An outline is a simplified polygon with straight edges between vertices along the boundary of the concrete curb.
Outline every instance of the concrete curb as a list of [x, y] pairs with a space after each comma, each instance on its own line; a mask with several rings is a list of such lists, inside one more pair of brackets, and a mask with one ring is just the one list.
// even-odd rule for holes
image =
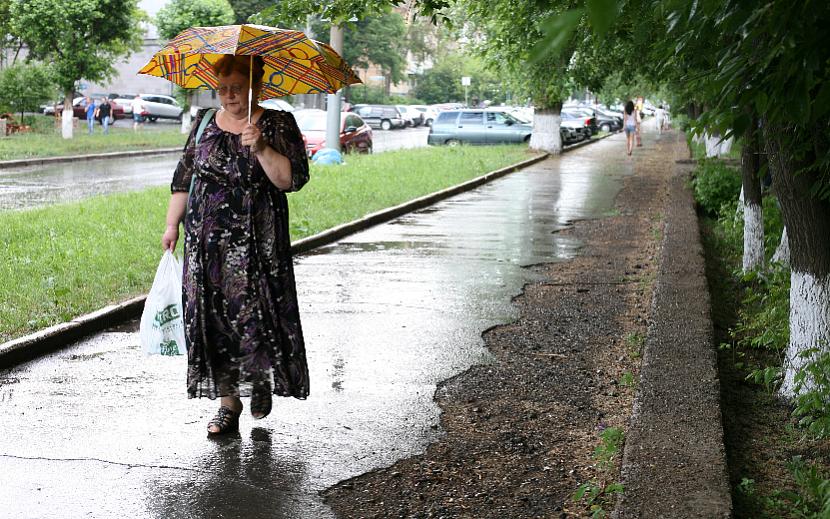
[[82, 155], [49, 157], [0, 161], [0, 169], [5, 169], [34, 166], [73, 162], [79, 162], [103, 159], [116, 159], [137, 157], [162, 154], [177, 153], [182, 153], [183, 146], [175, 147], [158, 148], [146, 150], [120, 151], [116, 152]]
[[0, 369], [6, 369], [64, 347], [85, 337], [120, 324], [141, 314], [147, 295], [142, 295], [119, 304], [107, 306], [97, 311], [45, 329], [30, 335], [0, 344]]
[[[109, 306], [92, 313], [20, 338], [0, 344], [0, 369], [6, 369], [64, 347], [81, 339], [140, 316], [143, 310], [146, 294], [132, 299], [121, 304]], [[334, 242], [346, 236], [428, 206], [442, 200], [473, 189], [498, 178], [546, 159], [549, 155], [545, 153], [519, 163], [489, 173], [467, 182], [366, 216], [358, 220], [341, 225], [318, 234], [292, 243], [292, 254], [299, 254]], [[603, 139], [613, 134], [603, 136], [580, 142], [563, 150], [563, 153]], [[99, 154], [107, 157], [112, 154]], [[175, 151], [182, 151], [177, 147]]]
[[717, 362], [703, 248], [701, 244], [694, 197], [687, 187], [689, 173], [675, 168], [670, 183], [670, 203], [667, 211], [658, 272], [652, 304], [652, 315], [645, 343], [641, 371], [623, 455], [622, 468], [624, 491], [618, 499], [612, 517], [619, 519], [638, 518], [683, 518], [698, 517], [725, 519], [731, 518], [732, 504], [724, 444]]

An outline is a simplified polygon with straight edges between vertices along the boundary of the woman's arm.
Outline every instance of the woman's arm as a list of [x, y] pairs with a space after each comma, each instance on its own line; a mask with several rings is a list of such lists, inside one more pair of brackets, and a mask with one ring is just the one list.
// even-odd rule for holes
[[162, 245], [164, 250], [169, 250], [174, 253], [179, 236], [179, 226], [184, 218], [188, 201], [189, 193], [183, 192], [174, 192], [171, 196], [170, 202], [166, 219], [166, 229], [162, 237]]

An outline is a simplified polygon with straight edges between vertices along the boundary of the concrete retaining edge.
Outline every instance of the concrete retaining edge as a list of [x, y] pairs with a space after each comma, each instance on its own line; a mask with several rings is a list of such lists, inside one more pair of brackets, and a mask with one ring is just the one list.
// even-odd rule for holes
[[639, 383], [636, 390], [632, 416], [623, 452], [622, 471], [624, 491], [619, 495], [612, 517], [618, 519], [641, 518], [688, 518], [729, 519], [733, 510], [724, 443], [717, 361], [705, 264], [693, 194], [687, 187], [688, 171], [674, 169], [670, 183], [670, 203], [666, 214], [660, 261], [652, 303], [652, 315], [646, 337]]
[[[117, 305], [108, 306], [97, 311], [8, 342], [0, 344], [0, 369], [6, 369], [67, 346], [84, 338], [140, 316], [147, 296], [143, 295]], [[347, 236], [393, 219], [413, 211], [424, 208], [437, 202], [475, 188], [508, 174], [546, 159], [549, 155], [544, 153], [530, 159], [489, 173], [459, 185], [389, 208], [371, 214], [352, 222], [347, 223], [292, 243], [292, 254], [299, 254], [334, 242]], [[610, 134], [581, 142], [563, 149], [563, 153], [568, 152], [610, 136]], [[98, 154], [98, 158], [113, 154]], [[182, 151], [178, 148], [172, 151]]]

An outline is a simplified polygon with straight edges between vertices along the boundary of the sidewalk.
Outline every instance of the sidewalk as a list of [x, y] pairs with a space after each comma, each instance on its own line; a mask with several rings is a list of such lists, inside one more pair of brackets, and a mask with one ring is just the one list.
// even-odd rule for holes
[[[137, 485], [155, 481], [171, 495], [153, 500], [168, 512], [192, 505], [215, 511], [223, 496], [251, 496], [250, 503], [280, 504], [292, 518], [323, 517], [297, 510], [287, 487], [320, 478], [318, 470], [344, 477], [342, 470], [328, 469], [335, 452], [357, 475], [323, 491], [326, 503], [341, 517], [428, 517], [491, 518], [573, 517], [583, 510], [572, 499], [577, 487], [597, 476], [594, 454], [599, 432], [613, 426], [626, 434], [622, 468], [625, 490], [616, 502], [615, 518], [728, 517], [731, 505], [724, 455], [709, 305], [693, 200], [685, 187], [685, 170], [675, 168], [677, 137], [673, 132], [658, 141], [651, 134], [631, 158], [623, 157], [624, 136], [617, 135], [567, 157], [533, 158], [519, 175], [540, 179], [517, 191], [531, 203], [515, 206], [512, 192], [498, 193], [510, 202], [492, 209], [477, 196], [450, 203], [453, 207], [479, 205], [477, 217], [495, 218], [488, 227], [469, 234], [483, 250], [480, 265], [523, 264], [532, 280], [515, 300], [516, 322], [490, 328], [480, 336], [489, 353], [469, 369], [440, 383], [433, 399], [442, 409], [440, 427], [413, 423], [413, 416], [394, 423], [408, 432], [423, 425], [429, 440], [425, 453], [394, 452], [400, 443], [366, 446], [354, 437], [369, 422], [392, 431], [392, 410], [406, 411], [399, 405], [371, 412], [402, 386], [409, 360], [392, 369], [362, 351], [380, 344], [396, 358], [411, 353], [398, 340], [418, 335], [440, 350], [448, 347], [438, 318], [443, 307], [436, 294], [425, 293], [423, 301], [407, 305], [359, 292], [347, 298], [343, 270], [369, 264], [397, 278], [406, 273], [420, 280], [436, 272], [392, 264], [400, 249], [432, 255], [411, 244], [429, 244], [423, 232], [437, 224], [393, 225], [327, 254], [337, 267], [321, 266], [335, 292], [323, 293], [316, 282], [308, 313], [352, 303], [354, 307], [330, 320], [333, 336], [314, 337], [320, 347], [333, 349], [331, 362], [317, 368], [317, 392], [331, 395], [332, 402], [307, 402], [297, 416], [287, 413], [239, 438], [217, 443], [214, 451], [195, 435], [208, 417], [189, 418], [194, 405], [166, 392], [181, 375], [175, 368], [161, 381], [123, 366], [137, 352], [115, 347], [79, 352], [43, 368], [44, 385], [17, 383], [15, 401], [6, 406], [33, 429], [11, 431], [7, 445], [21, 446], [0, 458], [23, 477], [42, 465], [80, 475], [92, 467], [99, 502], [112, 503], [117, 493], [105, 485], [120, 484], [132, 490], [121, 512], [141, 504]], [[95, 404], [118, 406], [118, 413], [77, 415], [70, 381], [61, 378], [58, 365], [70, 372], [86, 365], [90, 379], [123, 400], [107, 400], [108, 394], [89, 393]], [[466, 190], [457, 188], [419, 200], [294, 245], [296, 251], [308, 250]], [[62, 417], [80, 427], [78, 435], [103, 433], [109, 449], [91, 459], [83, 453], [83, 442], [60, 441], [60, 432], [41, 425]], [[613, 215], [578, 222], [566, 231], [554, 224], [590, 218], [579, 211], [616, 182], [622, 180]], [[146, 413], [144, 394], [170, 402], [148, 420], [174, 424], [175, 431], [154, 428], [135, 430], [127, 412]], [[531, 223], [541, 230], [515, 242], [517, 256], [506, 260], [488, 256], [486, 237], [514, 244], [515, 230]], [[342, 326], [358, 308], [367, 314], [355, 329], [380, 328], [356, 344], [339, 344]], [[480, 274], [458, 262], [453, 280], [441, 289], [472, 305], [487, 294], [458, 293], [458, 285]], [[122, 308], [104, 309], [70, 328], [121, 319], [116, 312], [141, 312], [141, 297]], [[391, 312], [410, 312], [418, 325], [387, 326]], [[369, 366], [387, 373], [389, 379], [376, 388], [361, 374]], [[56, 496], [61, 485], [36, 493], [17, 480], [11, 489], [23, 495]], [[63, 331], [32, 338], [32, 343], [60, 347]], [[561, 247], [581, 254], [569, 261], [553, 261]], [[15, 362], [8, 343], [0, 346], [0, 362]], [[633, 395], [624, 381], [626, 373], [640, 378]], [[449, 228], [476, 221], [467, 217], [441, 222]], [[315, 431], [330, 444], [316, 443], [300, 431]], [[324, 413], [340, 413], [334, 423], [321, 426]], [[247, 463], [270, 456], [274, 464], [258, 467]], [[29, 409], [28, 404], [48, 399], [41, 410]], [[327, 258], [308, 254], [307, 266]], [[513, 167], [489, 174], [496, 178], [513, 171]], [[27, 434], [50, 439], [37, 442], [26, 441]], [[316, 465], [309, 462], [317, 452], [326, 449]], [[542, 189], [542, 180], [558, 187], [556, 191]], [[385, 234], [409, 229], [401, 238]], [[434, 395], [417, 393], [431, 405]], [[538, 252], [522, 262], [527, 248]], [[497, 226], [499, 214], [511, 225]], [[191, 501], [193, 488], [205, 490]], [[638, 338], [644, 337], [641, 363]], [[47, 403], [65, 404], [63, 412]], [[509, 213], [520, 209], [521, 221]], [[645, 288], [654, 277], [653, 293]]]
[[[145, 295], [115, 305], [111, 305], [94, 312], [5, 343], [0, 343], [0, 369], [5, 369], [64, 347], [83, 338], [140, 316], [146, 299]], [[346, 236], [385, 222], [485, 184], [512, 172], [529, 166], [546, 158], [547, 154], [542, 154], [517, 164], [500, 169], [459, 185], [366, 216], [360, 219], [328, 230], [316, 235], [292, 243], [292, 253], [296, 255], [333, 242]], [[56, 162], [62, 159], [73, 161], [81, 161], [114, 156], [131, 156], [144, 152], [115, 152], [106, 154], [52, 158]], [[592, 139], [568, 147], [565, 152], [577, 149], [601, 139]], [[161, 148], [159, 152], [181, 152], [180, 148]], [[0, 169], [7, 163], [16, 161], [0, 162]], [[35, 163], [44, 159], [30, 159]]]
[[[577, 223], [566, 235], [585, 241], [585, 249], [570, 262], [532, 266], [532, 270], [550, 279], [528, 285], [514, 303], [521, 313], [518, 322], [488, 331], [483, 338], [496, 360], [442, 383], [434, 397], [441, 407], [443, 437], [422, 454], [338, 484], [323, 494], [339, 517], [388, 517], [388, 510], [405, 510], [403, 517], [421, 517], [430, 511], [450, 517], [500, 518], [573, 517], [590, 512], [572, 499], [579, 485], [596, 480], [602, 484], [623, 483], [611, 515], [618, 518], [729, 518], [732, 505], [726, 469], [708, 295], [693, 198], [685, 187], [687, 171], [675, 169], [676, 133], [657, 140], [651, 134], [630, 158], [623, 158], [624, 136], [591, 149], [596, 158], [607, 154], [633, 171], [617, 198], [618, 216]], [[612, 426], [625, 433], [620, 482], [596, 470], [595, 448], [600, 445], [598, 434]], [[641, 289], [654, 276], [653, 295]], [[632, 399], [627, 379], [636, 383]], [[663, 236], [657, 250], [654, 236]]]

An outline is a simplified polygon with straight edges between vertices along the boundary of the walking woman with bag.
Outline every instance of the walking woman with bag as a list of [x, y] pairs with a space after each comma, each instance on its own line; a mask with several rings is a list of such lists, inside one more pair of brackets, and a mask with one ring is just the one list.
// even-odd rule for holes
[[[211, 435], [237, 431], [243, 406], [240, 397], [251, 396], [250, 411], [254, 419], [262, 419], [271, 412], [273, 395], [305, 399], [309, 392], [308, 370], [297, 299], [290, 246], [286, 192], [299, 190], [310, 178], [303, 138], [291, 113], [265, 110], [257, 105], [263, 74], [261, 57], [227, 55], [213, 65], [222, 110], [200, 110], [172, 181], [172, 194], [162, 244], [165, 250], [174, 250], [179, 236], [179, 223], [184, 225], [183, 307], [188, 357], [187, 389], [189, 398], [221, 398], [220, 408], [207, 427]], [[253, 102], [249, 104], [249, 77], [252, 71]]]

